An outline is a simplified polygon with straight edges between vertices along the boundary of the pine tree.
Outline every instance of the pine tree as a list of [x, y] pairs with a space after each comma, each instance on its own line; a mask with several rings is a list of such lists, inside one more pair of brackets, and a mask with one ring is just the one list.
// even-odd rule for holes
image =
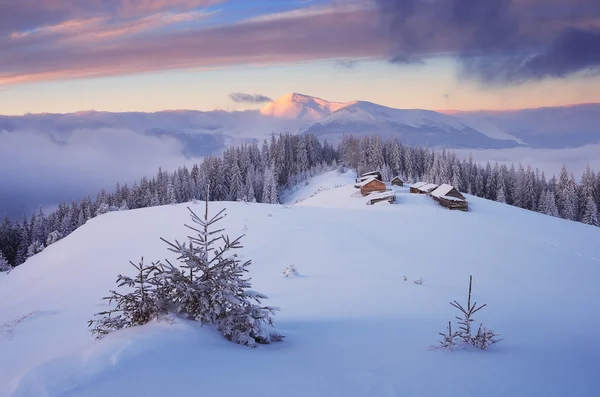
[[175, 194], [175, 190], [173, 184], [171, 180], [170, 179], [167, 183], [166, 193], [165, 197], [165, 201], [164, 204], [169, 204], [173, 205], [178, 203], [177, 202]]
[[277, 191], [277, 186], [274, 168], [273, 166], [269, 166], [265, 171], [264, 178], [264, 182], [262, 192], [262, 198], [261, 202], [274, 204], [278, 202]]
[[465, 191], [463, 180], [461, 174], [460, 163], [457, 161], [453, 164], [452, 169], [452, 186], [453, 186], [460, 191]]
[[496, 201], [500, 203], [506, 203], [506, 197], [504, 189], [504, 184], [499, 184], [498, 190], [496, 194]]
[[229, 201], [236, 201], [241, 200], [244, 195], [244, 187], [241, 172], [236, 159], [230, 159], [228, 179], [229, 189]]
[[[214, 229], [215, 224], [225, 217], [225, 208], [212, 217], [209, 217], [208, 201], [206, 199], [204, 217], [199, 217], [189, 208], [192, 220], [197, 226], [185, 226], [198, 234], [194, 237], [189, 237], [188, 243], [172, 242], [163, 239], [169, 246], [169, 250], [179, 255], [177, 259], [181, 263], [181, 267], [176, 267], [167, 261], [165, 277], [167, 281], [167, 288], [163, 289], [163, 300], [175, 303], [177, 311], [196, 321], [207, 324], [215, 324], [227, 339], [237, 343], [254, 347], [258, 343], [269, 343], [273, 340], [280, 340], [281, 336], [272, 331], [272, 316], [277, 309], [269, 306], [260, 306], [260, 302], [268, 297], [259, 293], [249, 290], [251, 286], [249, 278], [243, 278], [252, 261], [241, 262], [236, 254], [231, 254], [232, 250], [242, 248], [240, 243], [242, 236], [232, 240], [222, 233], [224, 229]], [[217, 247], [218, 242], [223, 245]]]
[[596, 226], [600, 226], [598, 212], [598, 208], [591, 194], [589, 194], [585, 202], [585, 205], [583, 213], [582, 222], [585, 224]]
[[43, 251], [45, 247], [44, 246], [40, 241], [36, 240], [34, 240], [28, 247], [27, 254], [27, 258], [31, 257]]
[[538, 211], [547, 215], [558, 217], [559, 213], [558, 209], [554, 195], [550, 190], [546, 190], [540, 197], [540, 202], [538, 206]]
[[0, 273], [5, 272], [10, 272], [10, 271], [12, 268], [5, 257], [3, 253], [0, 250]]
[[62, 237], [60, 233], [56, 230], [48, 234], [46, 241], [46, 246], [50, 246], [50, 245], [55, 243], [61, 239]]
[[101, 318], [95, 320], [89, 320], [88, 326], [94, 325], [91, 331], [98, 340], [111, 332], [120, 329], [143, 325], [167, 312], [158, 298], [157, 293], [157, 287], [160, 283], [158, 277], [162, 272], [161, 267], [154, 263], [150, 266], [144, 266], [143, 256], [138, 264], [130, 263], [135, 269], [137, 274], [135, 278], [119, 274], [116, 282], [119, 288], [125, 286], [133, 290], [124, 294], [111, 289], [109, 297], [102, 298], [110, 304], [114, 301], [117, 303], [115, 308], [95, 314]]

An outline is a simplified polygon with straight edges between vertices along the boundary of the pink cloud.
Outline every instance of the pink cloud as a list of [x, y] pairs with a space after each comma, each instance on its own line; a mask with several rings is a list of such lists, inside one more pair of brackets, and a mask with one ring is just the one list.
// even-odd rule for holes
[[[53, 41], [48, 45], [31, 44], [39, 47], [38, 52], [21, 51], [19, 46], [14, 47], [10, 58], [0, 60], [0, 84], [14, 84], [46, 80], [127, 74], [160, 70], [187, 68], [208, 68], [244, 64], [268, 64], [307, 61], [328, 58], [384, 56], [388, 50], [388, 44], [377, 35], [377, 17], [372, 9], [339, 8], [334, 12], [307, 13], [291, 18], [275, 18], [262, 21], [250, 21], [207, 29], [176, 31], [152, 37], [130, 35], [137, 29], [148, 29], [148, 24], [156, 24], [154, 17], [138, 20], [129, 25], [117, 26], [112, 30], [95, 29], [86, 46], [75, 43], [82, 33]], [[98, 41], [112, 34], [120, 37], [104, 46]], [[175, 14], [164, 18], [177, 20], [186, 17], [186, 14]]]

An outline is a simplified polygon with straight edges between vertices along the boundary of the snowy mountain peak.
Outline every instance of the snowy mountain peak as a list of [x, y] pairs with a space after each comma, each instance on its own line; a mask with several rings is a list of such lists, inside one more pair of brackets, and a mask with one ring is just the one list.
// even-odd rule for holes
[[298, 93], [290, 93], [268, 104], [260, 110], [261, 114], [279, 118], [315, 121], [319, 120], [333, 112], [348, 105], [350, 103], [330, 102], [323, 99]]

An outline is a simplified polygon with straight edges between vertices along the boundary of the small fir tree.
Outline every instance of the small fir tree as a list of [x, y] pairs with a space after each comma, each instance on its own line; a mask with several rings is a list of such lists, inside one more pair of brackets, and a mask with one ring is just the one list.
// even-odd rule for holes
[[200, 217], [188, 207], [192, 220], [198, 227], [185, 225], [197, 235], [188, 237], [188, 243], [170, 242], [162, 238], [169, 246], [169, 250], [179, 255], [177, 259], [181, 264], [180, 269], [167, 261], [165, 276], [168, 288], [162, 288], [163, 299], [173, 304], [176, 311], [193, 320], [206, 324], [214, 324], [229, 341], [253, 347], [258, 343], [267, 344], [274, 340], [279, 340], [283, 337], [272, 331], [273, 324], [272, 317], [278, 308], [259, 305], [267, 296], [250, 290], [250, 279], [243, 277], [251, 263], [250, 260], [243, 262], [231, 251], [242, 248], [240, 241], [243, 235], [233, 240], [223, 234], [224, 229], [214, 229], [215, 224], [226, 216], [224, 208], [212, 217], [208, 215], [208, 187], [204, 216]]
[[456, 340], [460, 341], [462, 345], [466, 346], [470, 345], [483, 350], [487, 349], [490, 345], [502, 341], [498, 337], [499, 335], [489, 328], [485, 328], [481, 323], [476, 334], [472, 335], [472, 324], [474, 321], [473, 315], [487, 305], [485, 304], [478, 306], [476, 302], [471, 305], [472, 279], [470, 275], [468, 299], [466, 307], [455, 301], [449, 303], [463, 314], [460, 318], [459, 316], [454, 317], [458, 320], [459, 330], [452, 334], [451, 324], [449, 323], [447, 334], [440, 333], [444, 338], [440, 342], [441, 348], [450, 349], [456, 345]]
[[111, 289], [109, 296], [104, 298], [110, 305], [114, 300], [117, 304], [115, 308], [98, 313], [99, 319], [89, 321], [88, 326], [94, 326], [91, 331], [98, 340], [113, 331], [145, 324], [165, 313], [163, 306], [157, 296], [156, 292], [159, 281], [158, 275], [162, 273], [161, 267], [154, 263], [150, 266], [144, 266], [143, 256], [138, 264], [130, 263], [136, 270], [137, 274], [135, 278], [119, 274], [116, 282], [119, 288], [126, 286], [134, 290], [124, 294]]

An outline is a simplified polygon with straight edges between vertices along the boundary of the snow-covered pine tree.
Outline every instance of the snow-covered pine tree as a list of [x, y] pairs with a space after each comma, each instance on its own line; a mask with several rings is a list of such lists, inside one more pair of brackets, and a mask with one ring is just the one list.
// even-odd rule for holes
[[36, 240], [34, 240], [28, 247], [27, 252], [27, 256], [28, 258], [33, 256], [34, 255], [43, 251], [45, 247], [44, 246], [40, 241]]
[[3, 253], [0, 250], [0, 273], [5, 272], [10, 272], [10, 271], [12, 268], [5, 257]]
[[232, 159], [229, 177], [229, 195], [231, 201], [236, 201], [241, 200], [244, 195], [244, 188], [242, 176], [241, 171], [236, 160], [237, 159]]
[[96, 212], [96, 216], [98, 216], [106, 213], [109, 212], [109, 207], [107, 203], [100, 203]]
[[555, 197], [553, 192], [549, 190], [545, 190], [540, 197], [540, 202], [538, 206], [538, 211], [547, 215], [558, 217], [559, 215], [558, 206], [557, 208]]
[[505, 193], [504, 184], [502, 183], [503, 184], [499, 184], [498, 190], [496, 194], [496, 201], [500, 203], [506, 203], [506, 197]]
[[598, 208], [591, 194], [586, 198], [582, 219], [582, 223], [595, 226], [600, 226], [598, 212]]
[[452, 186], [453, 186], [460, 191], [465, 191], [465, 189], [461, 173], [460, 164], [457, 160], [453, 165], [452, 168]]
[[172, 204], [177, 204], [177, 200], [176, 199], [174, 186], [172, 180], [169, 179], [167, 183], [166, 193], [165, 200], [164, 204], [169, 204], [174, 205]]
[[309, 163], [309, 159], [307, 147], [304, 137], [301, 136], [298, 143], [296, 150], [296, 154], [295, 171], [298, 174], [308, 171], [310, 167]]
[[62, 238], [61, 233], [56, 230], [48, 234], [46, 241], [46, 246], [50, 246], [50, 245], [55, 243]]
[[88, 326], [94, 325], [91, 332], [98, 340], [113, 331], [145, 324], [165, 313], [164, 305], [157, 297], [157, 286], [159, 282], [158, 276], [163, 272], [161, 268], [157, 263], [145, 267], [143, 257], [138, 264], [130, 263], [136, 270], [135, 278], [119, 274], [116, 282], [119, 288], [125, 286], [133, 290], [123, 294], [114, 290], [110, 290], [110, 295], [104, 298], [110, 304], [115, 301], [117, 307], [95, 314], [101, 318], [88, 321]]
[[169, 250], [177, 254], [181, 266], [177, 267], [168, 262], [165, 267], [164, 284], [166, 288], [161, 289], [162, 300], [174, 303], [177, 311], [191, 319], [206, 324], [214, 324], [227, 339], [236, 343], [254, 347], [257, 343], [266, 344], [276, 340], [281, 340], [282, 336], [274, 332], [272, 318], [277, 308], [259, 305], [267, 296], [250, 290], [250, 279], [244, 277], [252, 261], [243, 262], [231, 251], [242, 248], [240, 241], [243, 235], [233, 240], [223, 234], [224, 229], [215, 229], [215, 224], [225, 217], [225, 208], [210, 218], [206, 199], [204, 217], [200, 217], [188, 206], [192, 220], [198, 227], [185, 225], [198, 235], [188, 238], [188, 243], [170, 242], [162, 238], [169, 246]]
[[522, 207], [531, 210], [535, 210], [535, 206], [537, 202], [537, 196], [535, 182], [535, 176], [530, 165], [528, 165], [525, 174], [524, 183], [523, 198]]

